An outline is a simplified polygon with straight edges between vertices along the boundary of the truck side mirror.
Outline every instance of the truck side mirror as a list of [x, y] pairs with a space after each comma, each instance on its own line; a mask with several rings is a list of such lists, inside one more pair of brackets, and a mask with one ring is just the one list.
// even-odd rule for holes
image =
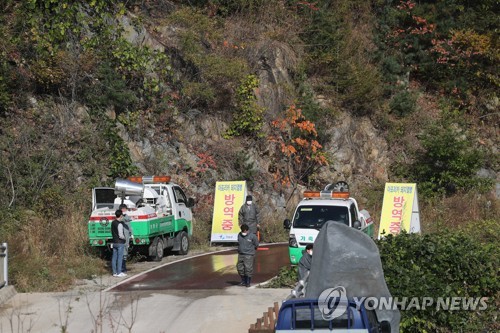
[[285, 219], [283, 223], [284, 229], [290, 229], [291, 227], [291, 223], [289, 219]]
[[186, 206], [189, 208], [193, 207], [195, 204], [195, 202], [193, 198], [188, 198]]
[[361, 229], [361, 222], [359, 220], [355, 220], [357, 221], [354, 221], [353, 226], [353, 228], [358, 229], [358, 230]]

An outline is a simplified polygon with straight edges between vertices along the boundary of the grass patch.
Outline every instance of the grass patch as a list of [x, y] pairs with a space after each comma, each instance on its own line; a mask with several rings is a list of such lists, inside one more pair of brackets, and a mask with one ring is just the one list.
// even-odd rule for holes
[[277, 276], [264, 286], [264, 288], [294, 288], [298, 281], [298, 273], [297, 266], [293, 266], [289, 265], [281, 268]]
[[25, 210], [7, 220], [1, 227], [5, 231], [6, 241], [9, 245], [9, 270], [10, 282], [20, 292], [35, 292], [63, 291], [71, 287], [75, 279], [87, 279], [106, 272], [105, 265], [102, 260], [92, 255], [91, 250], [87, 243], [87, 228], [84, 217], [77, 213], [68, 213], [59, 218], [47, 219], [42, 218], [32, 211]]

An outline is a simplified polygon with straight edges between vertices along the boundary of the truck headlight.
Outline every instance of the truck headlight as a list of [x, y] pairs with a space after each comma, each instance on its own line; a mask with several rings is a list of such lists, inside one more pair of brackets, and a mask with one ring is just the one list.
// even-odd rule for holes
[[294, 234], [290, 234], [289, 237], [289, 247], [292, 247], [297, 248], [298, 246], [297, 241]]

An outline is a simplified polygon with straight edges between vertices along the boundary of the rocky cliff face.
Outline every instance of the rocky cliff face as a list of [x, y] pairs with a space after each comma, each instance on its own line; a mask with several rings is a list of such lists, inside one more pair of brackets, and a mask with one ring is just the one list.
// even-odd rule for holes
[[[159, 126], [147, 119], [140, 118], [136, 124], [124, 126], [117, 119], [113, 110], [108, 110], [107, 117], [117, 124], [119, 134], [129, 149], [132, 160], [142, 174], [170, 174], [176, 182], [185, 187], [189, 195], [209, 202], [213, 198], [215, 181], [248, 179], [251, 192], [262, 205], [265, 214], [277, 214], [283, 218], [296, 204], [305, 188], [300, 185], [284, 186], [273, 178], [272, 171], [280, 157], [268, 140], [245, 136], [227, 139], [222, 136], [231, 125], [233, 109], [206, 109], [201, 106], [179, 108], [169, 116], [168, 122]], [[322, 189], [326, 184], [342, 180], [351, 184], [351, 190], [363, 206], [364, 200], [358, 195], [367, 185], [383, 183], [389, 180], [388, 173], [394, 148], [389, 149], [383, 135], [370, 118], [353, 114], [332, 102], [329, 96], [312, 92], [312, 100], [326, 110], [333, 110], [320, 125], [328, 138], [323, 144], [324, 150], [329, 157], [329, 165], [324, 166], [316, 172], [310, 185], [311, 189]], [[299, 94], [297, 86], [297, 73], [302, 54], [300, 47], [281, 41], [272, 40], [264, 34], [245, 47], [240, 54], [259, 79], [259, 87], [254, 91], [260, 106], [264, 108], [262, 135], [264, 139], [271, 134], [270, 121], [282, 116], [285, 109], [294, 102]], [[125, 29], [128, 41], [141, 46], [150, 47], [172, 56], [173, 74], [181, 78], [187, 66], [193, 67], [184, 57], [180, 44], [181, 28], [172, 23], [147, 28], [132, 26], [130, 16], [119, 20]], [[71, 161], [72, 173], [77, 174], [78, 182], [83, 183], [85, 179], [95, 177], [96, 172], [86, 172], [85, 162], [100, 166], [100, 179], [95, 179], [96, 185], [108, 181], [102, 157], [94, 151], [92, 159], [81, 152], [75, 153], [75, 161]], [[70, 113], [61, 112], [73, 123], [82, 124], [80, 131], [95, 131], [95, 126], [90, 119], [85, 106], [73, 106]], [[495, 171], [483, 169], [484, 177], [495, 178]], [[105, 139], [101, 137], [100, 146], [105, 145]], [[41, 109], [35, 102], [32, 109]], [[83, 130], [83, 123], [90, 127]]]
[[[233, 180], [240, 179], [241, 173], [236, 164], [236, 156], [244, 153], [253, 175], [251, 190], [260, 202], [267, 203], [265, 210], [274, 211], [293, 207], [300, 197], [303, 187], [293, 189], [275, 185], [268, 171], [274, 154], [273, 149], [257, 144], [253, 138], [242, 137], [229, 139], [223, 138], [223, 134], [229, 126], [231, 119], [221, 115], [208, 114], [202, 110], [192, 109], [186, 112], [180, 112], [173, 117], [175, 122], [169, 135], [163, 135], [159, 129], [153, 127], [139, 135], [129, 134], [124, 130], [120, 131], [122, 137], [127, 143], [134, 161], [142, 173], [168, 173], [173, 175], [176, 182], [186, 186], [188, 192], [196, 196], [208, 196], [213, 193], [215, 182], [219, 180]], [[332, 160], [330, 164], [320, 169], [316, 177], [316, 183], [324, 185], [341, 180], [347, 181], [354, 190], [374, 181], [387, 181], [388, 155], [387, 144], [367, 117], [354, 117], [346, 111], [339, 110], [326, 127], [330, 140], [323, 145], [325, 150]], [[267, 40], [263, 40], [246, 51], [247, 60], [255, 69], [260, 81], [256, 93], [259, 104], [265, 108], [264, 121], [275, 119], [285, 107], [293, 102], [294, 92], [292, 77], [298, 62], [300, 52], [292, 49], [288, 44]], [[173, 52], [179, 56], [181, 52], [175, 50], [177, 29], [173, 26], [164, 26], [154, 28], [160, 35], [154, 37], [145, 30], [139, 32], [128, 28], [130, 41], [164, 50], [163, 45], [169, 44], [169, 52]], [[318, 103], [328, 103], [323, 96], [315, 96]], [[207, 166], [207, 155], [212, 159], [213, 164]], [[264, 125], [264, 132], [269, 131], [268, 127]]]

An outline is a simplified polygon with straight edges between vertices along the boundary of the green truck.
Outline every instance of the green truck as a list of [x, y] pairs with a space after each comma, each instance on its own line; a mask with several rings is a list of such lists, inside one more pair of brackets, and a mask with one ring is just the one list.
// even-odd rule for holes
[[161, 261], [164, 255], [164, 251], [168, 249], [182, 255], [187, 254], [193, 229], [192, 214], [191, 208], [194, 204], [194, 199], [187, 197], [179, 185], [171, 182], [170, 176], [149, 176], [145, 177], [130, 177], [126, 179], [117, 179], [114, 188], [106, 187], [97, 187], [92, 189], [92, 212], [88, 222], [88, 233], [90, 245], [98, 250], [103, 254], [108, 251], [112, 242], [111, 223], [115, 217], [114, 213], [122, 203], [127, 205], [128, 209], [127, 215], [132, 219], [131, 224], [133, 235], [130, 244], [134, 250], [157, 261]]

